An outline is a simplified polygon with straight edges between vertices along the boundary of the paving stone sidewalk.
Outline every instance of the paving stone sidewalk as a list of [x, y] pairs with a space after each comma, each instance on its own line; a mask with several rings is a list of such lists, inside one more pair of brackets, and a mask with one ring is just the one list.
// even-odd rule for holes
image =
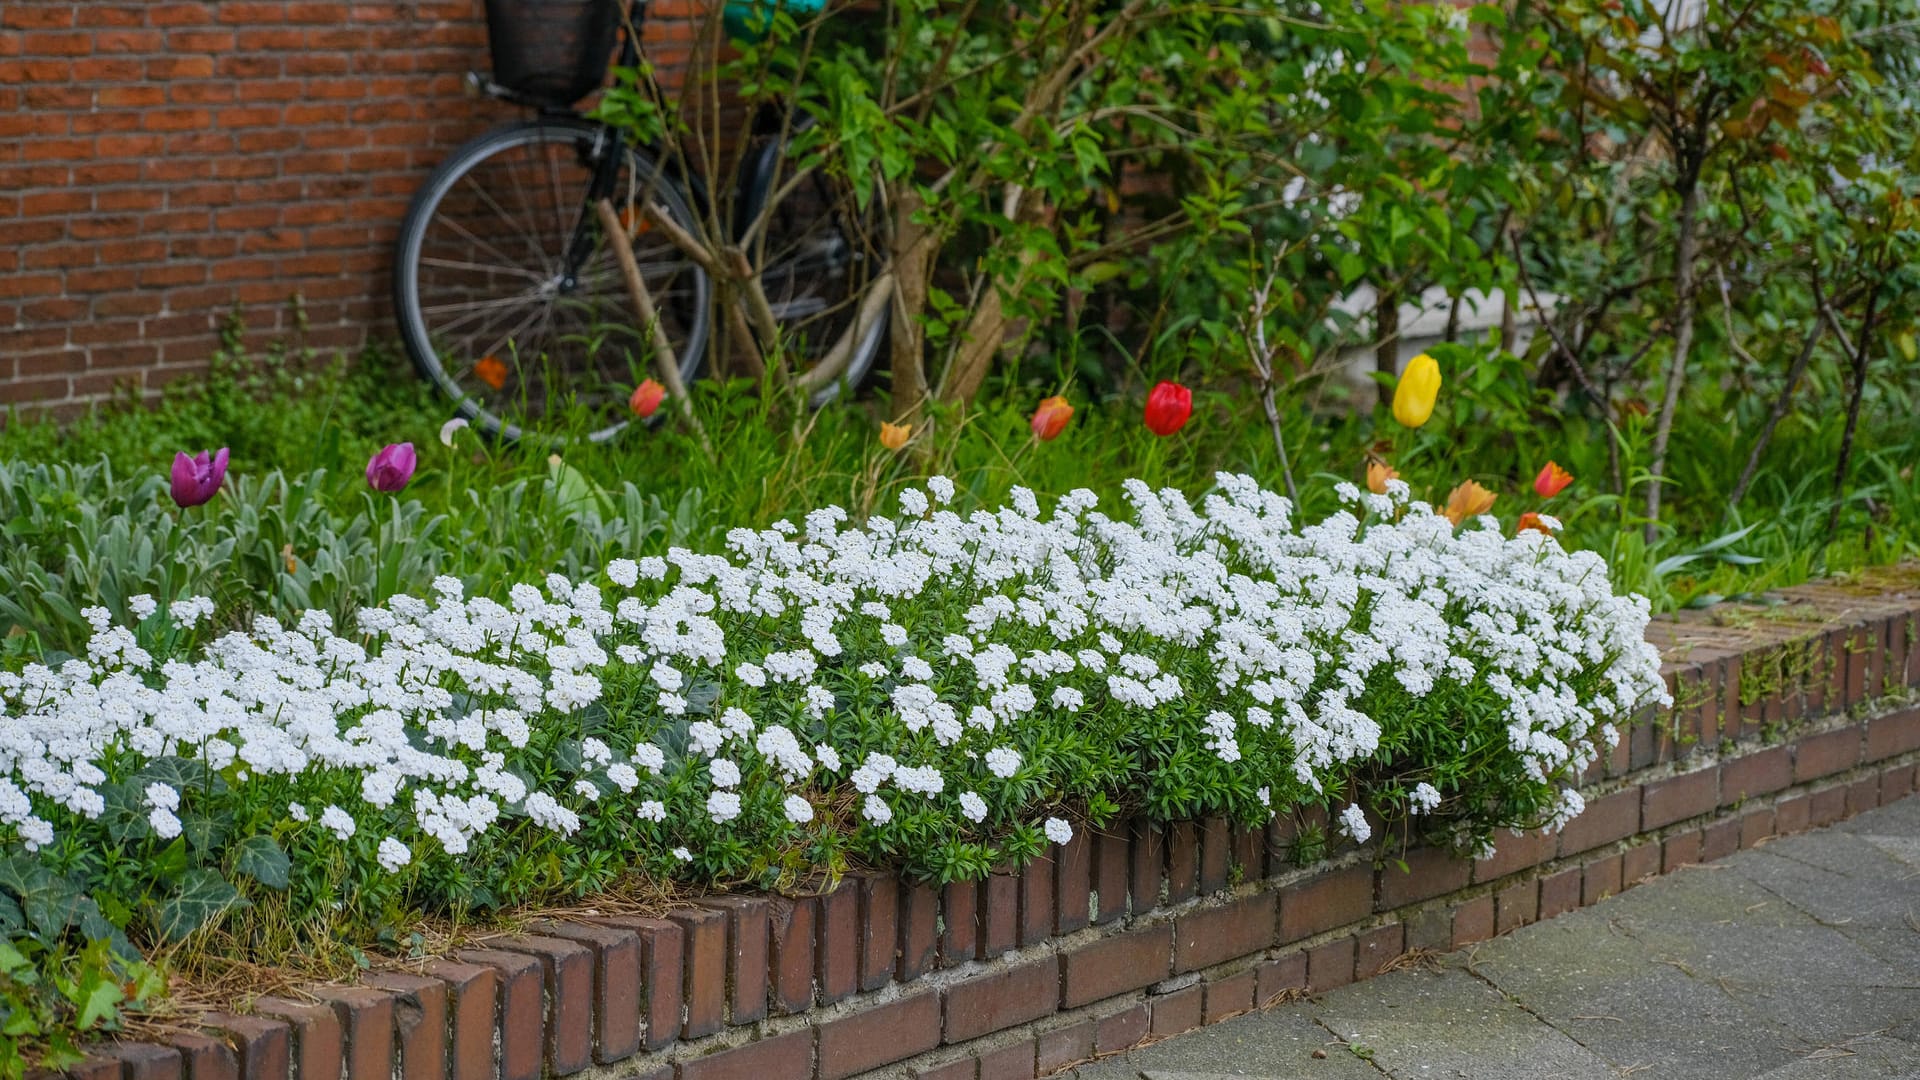
[[1873, 1080], [1920, 1077], [1920, 796], [1816, 832], [1778, 839], [1713, 864], [1687, 868], [1586, 908], [1439, 959], [1426, 970], [1403, 969], [1311, 999], [1261, 1011], [1081, 1067], [1067, 1074], [1081, 1080], [1224, 1080], [1231, 1076], [1287, 1080], [1450, 1080], [1542, 1080], [1632, 1077], [1713, 1080]]

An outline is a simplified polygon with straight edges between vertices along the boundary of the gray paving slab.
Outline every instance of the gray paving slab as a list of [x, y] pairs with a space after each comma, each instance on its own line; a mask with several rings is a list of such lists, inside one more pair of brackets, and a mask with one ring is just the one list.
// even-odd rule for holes
[[[1298, 1003], [1249, 1014], [1130, 1051], [1123, 1055], [1078, 1068], [1072, 1075], [1079, 1080], [1217, 1080], [1221, 1078], [1275, 1080], [1380, 1080], [1381, 1074], [1317, 1022], [1311, 1010]], [[1313, 1058], [1314, 1051], [1323, 1052], [1324, 1058]]]
[[1887, 855], [1913, 868], [1916, 873], [1920, 873], [1920, 838], [1869, 834], [1857, 834], [1864, 840], [1878, 848]]
[[1488, 1080], [1613, 1080], [1618, 1074], [1612, 1065], [1461, 968], [1448, 968], [1437, 972], [1399, 971], [1371, 980], [1317, 1002], [1312, 1010], [1322, 1024], [1395, 1080], [1466, 1077]]
[[1905, 815], [1872, 820], [1876, 815], [1863, 815], [1862, 819], [1875, 833], [1828, 831], [1783, 839], [1726, 862], [1726, 868], [1751, 880], [1884, 961], [1906, 985], [1920, 985], [1920, 872], [1865, 836], [1887, 835], [1879, 830], [1907, 827]]
[[1684, 870], [1601, 903], [1444, 958], [1437, 970], [1405, 970], [1177, 1037], [1075, 1071], [1079, 1080], [1216, 1080], [1261, 1078], [1539, 1080], [1632, 1077], [1726, 1080], [1920, 1080], [1920, 798], [1911, 798], [1829, 829], [1779, 840], [1706, 867]]
[[1894, 835], [1920, 836], [1920, 799], [1910, 797], [1836, 825], [1829, 831], [1855, 833], [1884, 832]]
[[1792, 1061], [1793, 1053], [1781, 1045], [1789, 1041], [1762, 1013], [1739, 1002], [1711, 982], [1702, 979], [1658, 946], [1642, 942], [1611, 921], [1603, 903], [1489, 943], [1468, 954], [1468, 968], [1517, 1000], [1525, 1008], [1620, 1069], [1656, 1068], [1658, 1076], [1707, 1080], [1754, 1076]]
[[1920, 1045], [1885, 1035], [1870, 1033], [1816, 1049], [1787, 1065], [1764, 1074], [1759, 1080], [1913, 1080], [1920, 1075]]
[[1633, 890], [1602, 907], [1613, 925], [1650, 949], [1660, 962], [1671, 964], [1763, 1015], [1812, 1049], [1920, 1015], [1920, 982], [1896, 965], [1724, 865], [1686, 869], [1658, 887]]

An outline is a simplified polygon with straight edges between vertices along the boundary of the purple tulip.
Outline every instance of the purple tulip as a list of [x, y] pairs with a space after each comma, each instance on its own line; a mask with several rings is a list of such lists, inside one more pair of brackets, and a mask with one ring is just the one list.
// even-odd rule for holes
[[184, 508], [198, 506], [210, 501], [222, 486], [230, 458], [228, 448], [222, 448], [216, 453], [202, 452], [193, 458], [182, 452], [176, 454], [171, 471], [170, 495], [177, 505]]
[[412, 443], [388, 444], [370, 459], [366, 472], [367, 483], [376, 490], [386, 493], [397, 493], [405, 488], [413, 476], [417, 462], [416, 453]]

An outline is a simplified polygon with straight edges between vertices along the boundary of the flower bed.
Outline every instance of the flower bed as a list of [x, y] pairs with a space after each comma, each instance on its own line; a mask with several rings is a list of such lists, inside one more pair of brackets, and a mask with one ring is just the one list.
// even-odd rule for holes
[[1130, 518], [1106, 517], [1088, 492], [1068, 494], [1047, 515], [1025, 491], [997, 513], [947, 512], [952, 486], [937, 478], [902, 500], [907, 516], [850, 527], [836, 507], [761, 532], [735, 531], [726, 556], [686, 552], [608, 565], [604, 581], [515, 586], [505, 604], [463, 597], [456, 582], [361, 613], [350, 635], [319, 614], [200, 642], [205, 603], [141, 601], [139, 626], [115, 626], [99, 611], [87, 657], [0, 676], [6, 719], [0, 817], [15, 843], [99, 904], [69, 905], [69, 920], [179, 938], [244, 901], [284, 905], [300, 926], [322, 918], [372, 931], [422, 910], [454, 912], [595, 892], [635, 873], [769, 885], [855, 858], [938, 881], [972, 878], [1125, 813], [1263, 823], [1279, 808], [1318, 804], [1356, 841], [1383, 825], [1471, 850], [1503, 828], [1555, 829], [1581, 810], [1575, 779], [1618, 738], [1611, 721], [1665, 696], [1643, 600], [1613, 596], [1603, 561], [1531, 530], [1508, 539], [1488, 519], [1457, 529], [1394, 482], [1385, 496], [1342, 490], [1351, 510], [1299, 528], [1286, 501], [1245, 477], [1224, 476], [1196, 510], [1180, 493], [1129, 485]]

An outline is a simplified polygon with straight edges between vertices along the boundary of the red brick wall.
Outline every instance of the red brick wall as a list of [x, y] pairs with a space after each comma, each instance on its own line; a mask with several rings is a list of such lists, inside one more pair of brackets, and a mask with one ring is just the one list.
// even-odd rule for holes
[[[482, 0], [79, 0], [3, 0], [0, 4], [0, 407], [29, 402], [78, 406], [128, 386], [147, 392], [206, 363], [222, 321], [237, 308], [253, 342], [295, 337], [320, 348], [348, 348], [394, 334], [387, 306], [387, 265], [397, 224], [415, 187], [451, 147], [516, 110], [463, 95], [463, 74], [488, 66]], [[684, 64], [699, 0], [654, 0], [646, 33], [649, 58], [668, 69]]]

